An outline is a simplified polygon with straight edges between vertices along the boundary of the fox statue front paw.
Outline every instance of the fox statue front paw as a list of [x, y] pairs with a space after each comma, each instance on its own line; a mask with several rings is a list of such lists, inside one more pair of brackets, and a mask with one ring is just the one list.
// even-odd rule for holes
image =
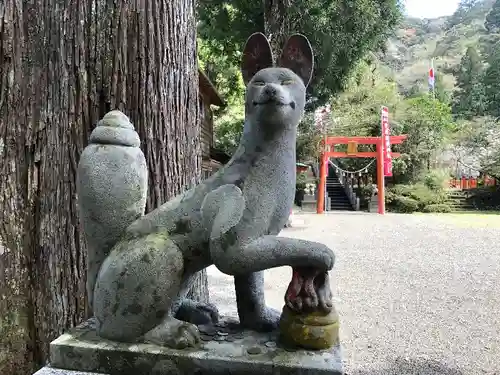
[[259, 332], [271, 332], [275, 330], [279, 327], [280, 316], [280, 312], [272, 308], [266, 307], [262, 311], [256, 312], [252, 314], [246, 315], [244, 319], [239, 323], [245, 328], [250, 329]]

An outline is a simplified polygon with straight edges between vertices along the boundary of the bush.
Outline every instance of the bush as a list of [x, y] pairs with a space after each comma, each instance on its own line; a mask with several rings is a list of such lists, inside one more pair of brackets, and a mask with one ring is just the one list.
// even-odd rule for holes
[[436, 191], [432, 190], [428, 187], [423, 184], [416, 184], [414, 185], [397, 185], [393, 187], [390, 191], [397, 196], [404, 196], [418, 201], [422, 209], [425, 205], [434, 204], [444, 203], [446, 200], [446, 193], [443, 191]]
[[385, 197], [385, 201], [386, 205], [391, 206], [394, 202], [398, 195], [393, 192], [394, 191], [388, 190], [386, 193]]
[[303, 190], [306, 188], [307, 178], [307, 174], [303, 172], [302, 172], [298, 174], [297, 173], [296, 182], [296, 190]]
[[375, 191], [374, 185], [370, 184], [369, 185], [365, 185], [358, 189], [357, 193], [360, 197], [363, 204], [370, 202], [371, 198], [372, 198]]
[[444, 171], [438, 170], [434, 170], [428, 172], [422, 176], [420, 180], [422, 181], [425, 186], [434, 191], [442, 191], [447, 186], [449, 178], [449, 174]]
[[431, 204], [424, 207], [423, 212], [430, 213], [448, 213], [452, 212], [452, 208], [449, 205], [445, 204]]
[[408, 197], [402, 196], [393, 196], [392, 198], [391, 207], [392, 205], [394, 211], [396, 212], [403, 213], [412, 213], [418, 211], [419, 207], [419, 202], [414, 199]]
[[[407, 212], [422, 211], [427, 206], [445, 204], [447, 197], [444, 190], [432, 190], [427, 186], [423, 184], [415, 184], [413, 185], [397, 185], [390, 189], [388, 191], [386, 195], [386, 203], [388, 207], [394, 211], [401, 212]], [[412, 208], [416, 202], [417, 208], [415, 209]]]

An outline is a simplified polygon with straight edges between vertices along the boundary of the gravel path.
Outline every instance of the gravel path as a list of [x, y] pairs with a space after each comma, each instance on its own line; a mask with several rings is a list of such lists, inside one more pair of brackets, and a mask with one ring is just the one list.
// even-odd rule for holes
[[[351, 213], [330, 213], [325, 215], [303, 214], [295, 216], [301, 224], [283, 231], [281, 235], [323, 242], [335, 250], [337, 260], [331, 280], [336, 298], [336, 305], [341, 317], [341, 337], [346, 373], [350, 375], [403, 374], [427, 375], [458, 374], [462, 375], [493, 374], [500, 375], [500, 250], [498, 245], [500, 238], [500, 216], [481, 217], [473, 215], [404, 215], [388, 214], [382, 217], [375, 214]], [[231, 278], [210, 266], [209, 270], [211, 298], [225, 314], [235, 315], [234, 291]], [[290, 268], [277, 268], [266, 273], [266, 298], [269, 305], [281, 310], [285, 290], [291, 277]]]

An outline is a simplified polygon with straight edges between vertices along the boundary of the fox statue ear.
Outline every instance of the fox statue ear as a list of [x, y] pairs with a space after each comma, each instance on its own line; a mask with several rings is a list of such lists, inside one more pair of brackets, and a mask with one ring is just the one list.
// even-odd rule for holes
[[259, 70], [266, 68], [273, 66], [273, 57], [271, 47], [268, 40], [264, 34], [259, 32], [251, 35], [246, 42], [243, 52], [241, 67], [241, 70], [245, 84], [246, 85]]
[[303, 81], [305, 86], [307, 87], [312, 77], [314, 62], [314, 57], [311, 45], [306, 37], [300, 34], [293, 34], [286, 42], [278, 62], [278, 66], [290, 69], [300, 77]]

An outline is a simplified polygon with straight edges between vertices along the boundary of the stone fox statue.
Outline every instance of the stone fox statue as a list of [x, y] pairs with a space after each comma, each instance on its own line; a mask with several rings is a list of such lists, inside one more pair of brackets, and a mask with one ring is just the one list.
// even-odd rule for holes
[[227, 165], [211, 177], [144, 216], [147, 187], [147, 167], [138, 136], [127, 117], [119, 111], [111, 111], [100, 121], [90, 137], [90, 144], [82, 153], [78, 168], [79, 211], [88, 245], [88, 270], [87, 291], [97, 324], [97, 332], [102, 338], [126, 342], [142, 340], [175, 348], [193, 347], [200, 341], [196, 324], [206, 324], [205, 317], [212, 321], [218, 319], [216, 308], [209, 304], [198, 303], [184, 298], [197, 272], [213, 264], [221, 271], [234, 277], [240, 323], [243, 327], [259, 331], [274, 330], [278, 325], [280, 313], [265, 306], [263, 270], [279, 266], [310, 267], [326, 271], [334, 266], [334, 254], [330, 249], [319, 243], [276, 236], [287, 221], [294, 199], [296, 168], [295, 163], [297, 126], [304, 112], [305, 92], [313, 71], [313, 52], [305, 36], [297, 34], [289, 38], [275, 68], [269, 42], [263, 34], [255, 33], [248, 40], [243, 52], [242, 71], [246, 85], [245, 124], [239, 147]]

